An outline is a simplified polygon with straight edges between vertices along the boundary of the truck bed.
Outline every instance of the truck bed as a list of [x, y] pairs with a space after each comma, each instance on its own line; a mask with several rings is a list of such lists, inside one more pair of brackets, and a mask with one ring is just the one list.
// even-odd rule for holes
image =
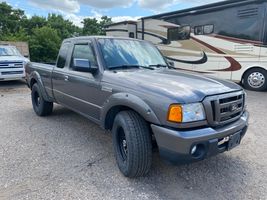
[[54, 66], [54, 65], [40, 63], [34, 62], [32, 62], [31, 65], [26, 68], [27, 72], [25, 73], [30, 74], [32, 74], [33, 71], [38, 72], [35, 74], [39, 74], [40, 75], [39, 77], [41, 80], [46, 91], [48, 96], [52, 98], [53, 98], [52, 88], [52, 81], [51, 76], [52, 78], [52, 73]]

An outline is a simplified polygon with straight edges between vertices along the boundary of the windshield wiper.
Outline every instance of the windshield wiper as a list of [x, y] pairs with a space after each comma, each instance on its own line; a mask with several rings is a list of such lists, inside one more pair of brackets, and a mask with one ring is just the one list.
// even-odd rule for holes
[[154, 67], [158, 68], [165, 67], [166, 69], [167, 65], [161, 64], [156, 64], [154, 65], [149, 65], [149, 67]]
[[138, 68], [142, 68], [147, 69], [154, 70], [154, 68], [149, 66], [134, 65], [118, 65], [120, 66], [116, 66], [108, 67], [109, 70], [123, 69]]

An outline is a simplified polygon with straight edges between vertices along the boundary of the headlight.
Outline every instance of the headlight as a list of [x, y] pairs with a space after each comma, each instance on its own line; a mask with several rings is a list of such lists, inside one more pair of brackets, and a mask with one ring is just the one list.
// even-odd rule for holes
[[182, 105], [174, 104], [169, 107], [168, 118], [167, 116], [168, 121], [173, 122], [184, 123], [188, 122], [192, 122], [199, 121], [207, 119], [206, 118], [205, 112], [202, 103], [193, 103], [191, 104], [184, 104]]

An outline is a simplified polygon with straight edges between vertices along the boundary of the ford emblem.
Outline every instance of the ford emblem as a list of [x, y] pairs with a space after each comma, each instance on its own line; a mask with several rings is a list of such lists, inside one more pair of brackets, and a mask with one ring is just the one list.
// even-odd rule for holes
[[230, 111], [232, 112], [236, 111], [239, 107], [238, 104], [234, 104], [230, 106]]

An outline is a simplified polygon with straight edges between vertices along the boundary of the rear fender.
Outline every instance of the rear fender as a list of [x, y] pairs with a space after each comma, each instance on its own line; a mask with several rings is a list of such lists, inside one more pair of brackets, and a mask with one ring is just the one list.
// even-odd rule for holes
[[53, 98], [52, 98], [48, 95], [46, 91], [40, 75], [38, 72], [35, 71], [31, 73], [30, 76], [30, 80], [29, 78], [30, 82], [29, 83], [31, 88], [32, 86], [32, 84], [31, 84], [34, 80], [35, 83], [36, 81], [38, 85], [41, 92], [41, 94], [45, 101], [52, 102], [53, 102]]

